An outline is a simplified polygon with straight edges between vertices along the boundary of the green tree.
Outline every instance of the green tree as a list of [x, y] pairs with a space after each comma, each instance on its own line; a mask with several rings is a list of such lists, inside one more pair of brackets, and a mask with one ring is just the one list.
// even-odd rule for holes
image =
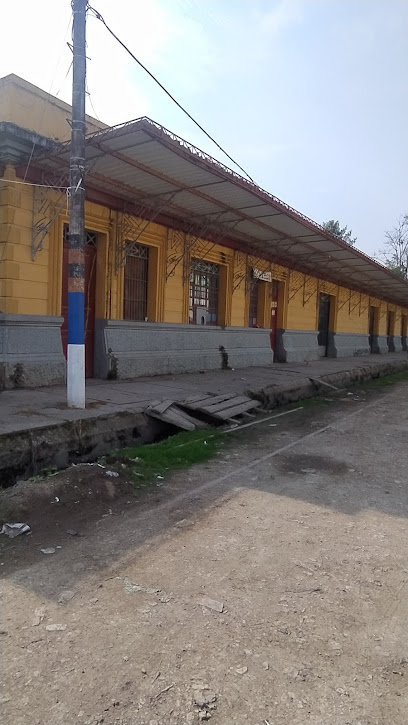
[[339, 237], [344, 241], [353, 246], [357, 241], [357, 237], [352, 237], [352, 231], [346, 226], [342, 228], [338, 220], [330, 219], [322, 225], [324, 229]]
[[392, 230], [385, 233], [386, 240], [384, 244], [384, 248], [380, 251], [380, 256], [382, 260], [388, 268], [406, 280], [408, 280], [408, 214], [405, 214], [400, 217], [397, 224]]

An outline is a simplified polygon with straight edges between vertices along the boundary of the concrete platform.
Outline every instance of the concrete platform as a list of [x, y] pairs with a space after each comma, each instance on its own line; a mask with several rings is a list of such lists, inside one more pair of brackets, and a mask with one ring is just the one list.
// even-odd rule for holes
[[209, 371], [203, 374], [197, 373], [139, 378], [131, 381], [88, 380], [87, 385], [87, 410], [73, 410], [66, 407], [66, 392], [63, 386], [7, 390], [0, 393], [0, 485], [10, 485], [16, 479], [29, 475], [51, 465], [63, 466], [76, 461], [90, 461], [114, 448], [153, 440], [159, 431], [159, 426], [143, 415], [143, 411], [154, 401], [169, 399], [179, 402], [200, 392], [217, 394], [230, 392], [238, 394], [247, 393], [260, 400], [269, 408], [312, 396], [327, 389], [320, 381], [343, 386], [408, 368], [408, 356], [404, 353], [335, 359], [324, 359], [308, 363], [284, 364], [228, 370]]

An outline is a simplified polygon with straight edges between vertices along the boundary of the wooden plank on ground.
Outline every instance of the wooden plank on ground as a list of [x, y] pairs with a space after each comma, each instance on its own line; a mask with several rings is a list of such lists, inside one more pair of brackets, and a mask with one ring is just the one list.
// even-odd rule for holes
[[208, 428], [207, 424], [194, 418], [187, 413], [181, 410], [173, 403], [164, 410], [162, 411], [158, 410], [158, 406], [148, 408], [144, 411], [147, 415], [171, 424], [182, 429], [191, 431], [197, 429]]
[[162, 413], [166, 411], [170, 406], [174, 404], [174, 400], [165, 400], [161, 401], [157, 404], [151, 405], [149, 406], [149, 410], [153, 410], [153, 409], [158, 413]]
[[201, 393], [196, 395], [195, 395], [188, 398], [183, 402], [194, 403], [198, 401], [206, 399], [211, 395], [207, 393]]
[[198, 398], [195, 400], [190, 398], [182, 402], [184, 406], [194, 409], [199, 409], [208, 404], [213, 404], [227, 400], [233, 399], [236, 395], [235, 393], [229, 394], [218, 395], [218, 396], [208, 394], [204, 396], [194, 396]]
[[200, 407], [206, 412], [212, 413], [229, 408], [235, 407], [240, 404], [249, 402], [253, 402], [248, 396], [243, 395], [239, 396], [235, 396], [233, 398], [216, 403], [211, 403], [204, 405], [201, 404]]
[[215, 417], [219, 418], [223, 420], [227, 420], [248, 410], [257, 407], [261, 405], [260, 401], [247, 400], [247, 402], [239, 404], [234, 407], [230, 407], [211, 414]]

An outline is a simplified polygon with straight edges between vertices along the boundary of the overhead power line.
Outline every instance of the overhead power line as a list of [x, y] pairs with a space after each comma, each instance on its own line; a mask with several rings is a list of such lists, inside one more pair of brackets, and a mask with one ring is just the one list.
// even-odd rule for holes
[[194, 118], [176, 99], [158, 79], [154, 75], [132, 52], [126, 45], [114, 32], [108, 25], [100, 13], [92, 7], [88, 5], [88, 10], [105, 26], [108, 31], [132, 58], [154, 81], [189, 119], [200, 129], [211, 142], [215, 144], [220, 151], [235, 165], [243, 172], [252, 183], [255, 183], [253, 179], [243, 167], [232, 157], [226, 151]]

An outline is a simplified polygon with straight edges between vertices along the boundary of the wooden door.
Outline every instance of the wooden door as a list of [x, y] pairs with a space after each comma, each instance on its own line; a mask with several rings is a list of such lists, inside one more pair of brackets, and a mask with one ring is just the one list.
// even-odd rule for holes
[[387, 344], [389, 352], [395, 352], [394, 337], [395, 317], [395, 313], [389, 310], [387, 313]]
[[271, 327], [270, 336], [270, 343], [275, 357], [276, 343], [278, 312], [279, 286], [279, 282], [275, 280], [272, 280], [271, 287], [271, 308], [270, 329]]
[[[94, 345], [95, 309], [96, 275], [96, 257], [97, 253], [96, 242], [96, 234], [86, 232], [86, 243], [84, 252], [85, 294], [85, 371], [86, 377], [92, 377], [93, 373]], [[68, 329], [68, 243], [64, 238], [63, 250], [62, 289], [61, 314], [63, 321], [61, 328], [61, 336], [64, 356], [67, 357]]]
[[376, 334], [376, 308], [373, 306], [369, 306], [369, 338], [370, 352], [373, 353], [374, 351], [374, 342]]
[[318, 345], [320, 349], [320, 352], [323, 357], [327, 357], [328, 353], [329, 334], [330, 318], [330, 295], [320, 293], [319, 298], [318, 332]]

